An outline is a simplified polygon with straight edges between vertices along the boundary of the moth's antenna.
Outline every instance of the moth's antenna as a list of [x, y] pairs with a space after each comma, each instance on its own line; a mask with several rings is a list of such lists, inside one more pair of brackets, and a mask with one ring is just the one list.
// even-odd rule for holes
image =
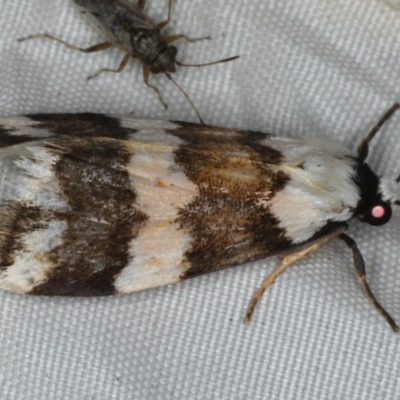
[[177, 65], [187, 67], [200, 67], [212, 65], [222, 63], [228, 62], [236, 59], [240, 57], [241, 56], [236, 56], [232, 57], [220, 60], [207, 63], [199, 64], [185, 64], [178, 61], [177, 60], [175, 61]]
[[[367, 136], [363, 139], [357, 149], [358, 155], [358, 159], [361, 163], [367, 158], [369, 149], [368, 147], [369, 143], [384, 124], [400, 107], [400, 103], [395, 103], [383, 116], [375, 126], [371, 130]], [[397, 181], [400, 181], [400, 175], [399, 177]]]
[[174, 80], [173, 79], [169, 73], [165, 73], [165, 74], [169, 80], [171, 80], [182, 93], [187, 99], [191, 105], [202, 125], [204, 125], [204, 122], [202, 118], [199, 113], [194, 104], [188, 95], [178, 83]]

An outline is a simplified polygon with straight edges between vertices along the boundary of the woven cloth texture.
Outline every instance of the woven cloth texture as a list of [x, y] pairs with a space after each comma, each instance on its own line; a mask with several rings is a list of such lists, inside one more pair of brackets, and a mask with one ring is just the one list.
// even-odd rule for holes
[[[5, 400], [67, 400], [274, 399], [400, 399], [400, 339], [368, 303], [355, 278], [351, 253], [342, 242], [333, 242], [284, 273], [261, 299], [249, 327], [240, 322], [252, 293], [278, 262], [274, 257], [166, 287], [119, 297], [78, 299], [32, 297], [0, 292], [0, 399]], [[239, 61], [201, 68], [179, 68], [174, 77], [190, 96], [207, 123], [294, 137], [307, 135], [331, 139], [354, 149], [377, 120], [400, 96], [400, 1], [361, 0], [295, 0], [289, 1], [181, 0], [173, 4], [171, 24], [165, 29], [166, 35], [181, 33], [194, 37], [211, 35], [212, 40], [195, 43], [177, 42], [179, 61], [198, 64], [240, 54]], [[104, 74], [88, 82], [85, 78], [103, 67], [117, 67], [123, 55], [117, 48], [88, 55], [47, 40], [18, 43], [17, 38], [45, 31], [84, 48], [105, 40], [82, 19], [72, 0], [0, 1], [0, 108], [2, 115], [85, 111], [132, 115], [139, 118], [198, 121], [188, 102], [165, 76], [151, 76], [151, 82], [159, 87], [170, 107], [165, 110], [152, 90], [144, 85], [140, 62], [133, 60], [121, 74]], [[349, 233], [357, 242], [366, 261], [369, 282], [378, 299], [400, 324], [400, 210], [395, 210], [391, 223], [377, 229], [358, 222], [350, 227]], [[373, 142], [368, 162], [377, 173], [394, 177], [400, 173], [400, 115], [395, 115]], [[145, 11], [157, 22], [166, 18], [168, 0], [148, 0]]]

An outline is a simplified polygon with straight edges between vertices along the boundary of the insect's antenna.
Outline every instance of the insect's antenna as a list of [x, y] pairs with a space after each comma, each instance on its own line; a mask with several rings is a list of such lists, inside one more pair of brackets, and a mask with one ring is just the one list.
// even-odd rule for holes
[[[400, 107], [400, 103], [395, 103], [383, 116], [378, 122], [371, 130], [368, 134], [361, 142], [357, 149], [358, 155], [358, 159], [361, 163], [367, 158], [369, 149], [368, 147], [369, 143], [384, 124]], [[400, 179], [400, 175], [399, 177], [398, 179]]]
[[232, 57], [216, 61], [207, 63], [199, 64], [185, 64], [178, 62], [180, 61], [175, 61], [177, 65], [187, 67], [200, 67], [212, 65], [232, 61], [240, 57], [241, 56], [236, 56]]
[[165, 74], [169, 80], [171, 80], [175, 85], [182, 93], [187, 99], [191, 105], [202, 125], [204, 125], [204, 122], [202, 118], [199, 113], [194, 104], [188, 95], [176, 81], [174, 80], [173, 79], [169, 73], [165, 73]]

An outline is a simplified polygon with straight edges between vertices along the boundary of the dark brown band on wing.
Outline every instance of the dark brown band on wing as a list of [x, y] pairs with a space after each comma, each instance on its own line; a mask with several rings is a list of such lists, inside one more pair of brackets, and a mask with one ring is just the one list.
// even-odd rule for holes
[[25, 247], [23, 239], [26, 233], [41, 229], [45, 229], [48, 225], [49, 220], [53, 217], [51, 214], [39, 207], [26, 205], [15, 202], [10, 202], [7, 204], [2, 204], [0, 212], [0, 270], [4, 271], [16, 261], [16, 252], [23, 251]]
[[183, 127], [170, 132], [186, 142], [175, 151], [175, 161], [183, 170], [188, 178], [199, 187], [199, 196], [187, 206], [180, 210], [177, 221], [182, 229], [187, 230], [192, 238], [191, 249], [184, 254], [192, 266], [181, 278], [188, 278], [257, 259], [287, 250], [292, 245], [291, 240], [285, 237], [285, 231], [278, 227], [279, 222], [271, 212], [266, 204], [278, 192], [284, 188], [289, 179], [284, 173], [272, 170], [271, 166], [279, 164], [282, 159], [281, 152], [258, 143], [267, 136], [257, 132], [241, 133], [237, 135], [214, 135], [200, 129], [196, 132]]
[[132, 188], [128, 173], [124, 167], [129, 163], [131, 154], [117, 141], [93, 139], [75, 140], [65, 144], [69, 149], [54, 166], [55, 173], [69, 209], [66, 213], [56, 213], [56, 218], [65, 222], [68, 228], [63, 232], [62, 244], [52, 250], [46, 257], [56, 266], [50, 272], [47, 282], [35, 288], [32, 294], [79, 296], [106, 295], [115, 294], [114, 277], [130, 262], [129, 244], [136, 236], [147, 216], [135, 207], [136, 195]]
[[45, 129], [56, 135], [76, 136], [85, 138], [90, 137], [105, 137], [123, 140], [128, 139], [131, 134], [135, 133], [135, 129], [128, 128], [121, 126], [119, 118], [107, 116], [103, 114], [87, 113], [68, 113], [66, 114], [31, 114], [26, 116], [27, 118], [40, 123], [34, 128]]
[[36, 140], [38, 139], [36, 138], [28, 135], [24, 135], [14, 134], [14, 132], [18, 132], [18, 129], [12, 127], [8, 125], [6, 125], [0, 124], [0, 148], [7, 147], [13, 145], [19, 144]]

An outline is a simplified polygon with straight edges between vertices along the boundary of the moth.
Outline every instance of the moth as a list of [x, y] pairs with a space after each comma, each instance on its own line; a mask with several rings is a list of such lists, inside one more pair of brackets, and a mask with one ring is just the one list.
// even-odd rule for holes
[[121, 49], [125, 54], [117, 69], [103, 68], [87, 78], [93, 78], [104, 72], [119, 73], [125, 68], [131, 58], [138, 58], [143, 64], [143, 79], [146, 85], [156, 92], [161, 103], [167, 108], [167, 105], [157, 87], [149, 83], [150, 74], [163, 73], [182, 93], [186, 97], [201, 123], [204, 123], [198, 111], [189, 96], [171, 76], [176, 70], [176, 66], [198, 67], [227, 62], [240, 58], [236, 56], [203, 64], [184, 64], [176, 59], [178, 51], [176, 47], [169, 45], [181, 39], [193, 42], [210, 39], [210, 37], [190, 38], [183, 34], [177, 34], [165, 37], [160, 31], [170, 23], [172, 0], [168, 1], [168, 15], [165, 21], [155, 24], [144, 12], [146, 0], [138, 0], [137, 4], [126, 0], [73, 0], [82, 10], [82, 15], [105, 37], [106, 41], [87, 48], [78, 47], [47, 33], [32, 35], [18, 39], [19, 42], [32, 39], [43, 38], [51, 39], [72, 49], [87, 53], [91, 53], [105, 50], [114, 47]]
[[357, 219], [374, 226], [386, 224], [392, 215], [391, 205], [400, 205], [399, 181], [378, 177], [365, 162], [370, 142], [383, 124], [400, 106], [396, 103], [361, 142], [356, 156], [340, 145], [325, 140], [285, 138], [264, 133], [182, 122], [151, 121], [99, 114], [42, 114], [0, 118], [0, 289], [21, 293], [51, 296], [93, 296], [123, 294], [170, 284], [189, 278], [274, 255], [280, 258], [280, 264], [263, 282], [250, 301], [245, 318], [247, 323], [263, 292], [286, 268], [337, 237], [352, 250], [357, 277], [369, 300], [396, 332], [399, 327], [375, 298], [367, 282], [364, 261], [354, 240], [345, 233], [349, 222]]

